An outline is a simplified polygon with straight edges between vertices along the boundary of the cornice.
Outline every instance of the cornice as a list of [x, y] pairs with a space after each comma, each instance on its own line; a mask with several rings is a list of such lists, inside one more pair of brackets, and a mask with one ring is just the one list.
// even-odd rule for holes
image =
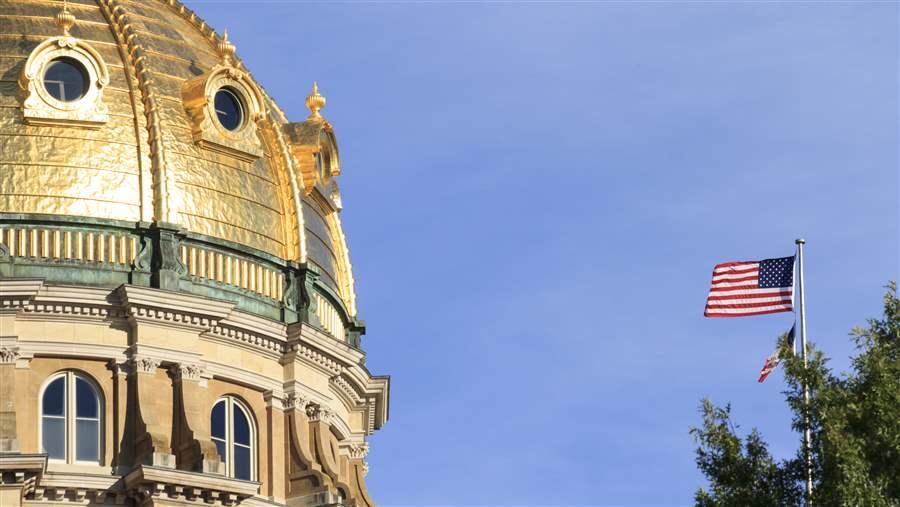
[[16, 309], [23, 306], [33, 299], [44, 284], [44, 279], [4, 279], [0, 281], [0, 309]]
[[147, 316], [158, 319], [171, 320], [204, 326], [208, 326], [212, 322], [216, 322], [228, 316], [235, 308], [235, 303], [205, 298], [179, 292], [129, 285], [122, 285], [116, 291], [120, 297], [121, 303], [133, 316]]
[[141, 465], [126, 475], [123, 479], [124, 485], [130, 496], [143, 500], [160, 497], [168, 499], [202, 503], [208, 505], [232, 506], [258, 493], [260, 483], [233, 479], [225, 477], [173, 469]]
[[0, 454], [0, 487], [8, 485], [22, 486], [24, 495], [30, 495], [47, 470], [47, 457], [43, 454]]
[[[111, 319], [119, 319], [122, 327], [148, 325], [195, 330], [202, 339], [245, 350], [284, 364], [296, 362], [328, 377], [327, 390], [309, 392], [309, 401], [325, 405], [338, 400], [349, 413], [362, 411], [364, 425], [360, 431], [370, 434], [382, 426], [388, 417], [389, 377], [372, 377], [363, 364], [364, 354], [357, 349], [335, 340], [312, 326], [297, 324], [287, 325], [238, 310], [234, 303], [183, 293], [130, 285], [123, 285], [112, 291], [103, 288], [47, 285], [41, 280], [7, 279], [0, 288], [0, 301], [16, 301], [17, 319], [87, 319], [108, 324]], [[45, 336], [35, 340], [7, 344], [3, 357], [18, 355], [15, 360], [27, 368], [27, 361], [36, 356], [82, 357], [109, 360], [121, 365], [131, 359], [156, 361], [152, 368], [177, 366], [187, 379], [196, 380], [219, 378], [271, 392], [272, 396], [282, 399], [283, 393], [301, 394], [294, 383], [206, 360], [197, 353], [150, 346], [139, 343], [127, 348], [120, 346], [80, 343], [75, 351], [71, 344], [55, 341], [53, 336]], [[182, 365], [197, 365], [197, 374], [189, 367], [183, 372]]]

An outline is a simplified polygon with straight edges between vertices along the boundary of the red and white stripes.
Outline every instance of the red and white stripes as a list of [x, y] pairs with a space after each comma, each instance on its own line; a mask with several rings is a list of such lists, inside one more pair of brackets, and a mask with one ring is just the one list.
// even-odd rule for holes
[[793, 311], [793, 287], [759, 288], [759, 262], [729, 262], [716, 265], [713, 272], [711, 287], [708, 296], [704, 313], [705, 317], [736, 317]]

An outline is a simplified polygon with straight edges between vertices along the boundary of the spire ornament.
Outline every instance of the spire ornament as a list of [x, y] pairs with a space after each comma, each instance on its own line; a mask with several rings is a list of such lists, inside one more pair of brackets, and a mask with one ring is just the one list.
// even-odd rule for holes
[[217, 49], [224, 65], [232, 65], [235, 60], [236, 51], [236, 47], [230, 42], [227, 30], [223, 32], [223, 36], [217, 43]]
[[310, 110], [311, 113], [308, 119], [322, 119], [322, 116], [319, 111], [324, 108], [326, 104], [326, 98], [319, 93], [317, 82], [314, 82], [312, 88], [311, 94], [306, 98], [305, 103], [306, 107]]
[[67, 0], [63, 0], [63, 9], [56, 14], [55, 21], [56, 23], [63, 31], [64, 36], [69, 37], [70, 35], [70, 29], [74, 26], [76, 19], [74, 15], [68, 10], [68, 5]]

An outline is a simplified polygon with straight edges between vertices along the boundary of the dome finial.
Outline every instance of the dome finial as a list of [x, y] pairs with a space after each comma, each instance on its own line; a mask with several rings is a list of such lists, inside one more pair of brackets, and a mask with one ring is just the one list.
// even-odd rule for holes
[[217, 42], [217, 48], [222, 60], [226, 65], [230, 65], [233, 63], [236, 52], [236, 48], [230, 41], [228, 37], [228, 31], [224, 30], [223, 37]]
[[69, 36], [70, 35], [69, 31], [75, 23], [76, 19], [74, 15], [68, 10], [68, 5], [67, 0], [63, 0], [63, 9], [57, 13], [55, 20], [57, 25], [61, 27], [65, 36]]
[[310, 119], [315, 118], [320, 119], [322, 116], [319, 111], [324, 108], [326, 103], [325, 97], [320, 94], [318, 89], [317, 82], [314, 81], [311, 93], [306, 99], [305, 103], [307, 108], [309, 109], [311, 113], [309, 117]]

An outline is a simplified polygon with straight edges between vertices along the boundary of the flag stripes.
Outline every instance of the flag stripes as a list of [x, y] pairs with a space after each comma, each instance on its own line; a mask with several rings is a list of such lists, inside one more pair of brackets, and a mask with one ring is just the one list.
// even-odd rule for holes
[[705, 317], [736, 317], [793, 311], [793, 257], [747, 262], [729, 262], [715, 265], [712, 275], [712, 282], [707, 299], [704, 313]]

